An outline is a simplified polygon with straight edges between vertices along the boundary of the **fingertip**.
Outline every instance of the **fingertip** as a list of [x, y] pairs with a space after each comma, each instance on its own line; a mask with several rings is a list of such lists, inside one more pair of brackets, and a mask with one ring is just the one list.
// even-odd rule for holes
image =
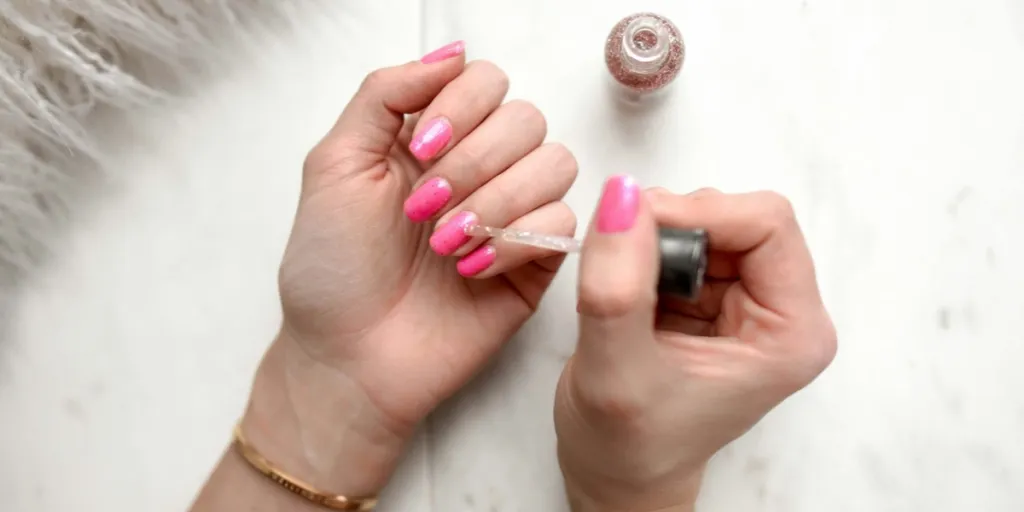
[[466, 46], [465, 40], [458, 40], [440, 47], [433, 51], [429, 52], [420, 59], [420, 63], [425, 64], [434, 64], [450, 60], [457, 57], [461, 57], [464, 61]]
[[449, 119], [443, 116], [429, 120], [419, 131], [417, 131], [414, 135], [408, 147], [410, 153], [419, 161], [428, 161], [435, 157], [448, 146], [453, 134], [453, 128]]
[[622, 174], [611, 177], [605, 182], [601, 197], [598, 203], [596, 214], [596, 231], [601, 234], [613, 234], [629, 231], [634, 225], [640, 210], [641, 196], [639, 187], [635, 179], [631, 175]]
[[466, 234], [466, 227], [477, 224], [479, 220], [475, 213], [467, 211], [463, 211], [454, 216], [435, 230], [429, 239], [429, 243], [434, 252], [441, 256], [450, 256], [452, 255], [473, 238]]
[[584, 244], [580, 261], [579, 284], [579, 296], [583, 311], [593, 316], [613, 317], [648, 308], [656, 287], [657, 269], [657, 232], [649, 204], [634, 178], [628, 175], [616, 175], [607, 180], [596, 213], [595, 225]]
[[407, 218], [414, 222], [424, 222], [430, 219], [440, 211], [451, 199], [453, 192], [451, 184], [445, 179], [440, 177], [435, 177], [425, 182], [412, 193], [406, 200], [403, 207]]
[[457, 270], [461, 276], [468, 278], [477, 277], [492, 266], [496, 260], [497, 256], [496, 248], [494, 246], [487, 244], [476, 249], [459, 260], [456, 265]]

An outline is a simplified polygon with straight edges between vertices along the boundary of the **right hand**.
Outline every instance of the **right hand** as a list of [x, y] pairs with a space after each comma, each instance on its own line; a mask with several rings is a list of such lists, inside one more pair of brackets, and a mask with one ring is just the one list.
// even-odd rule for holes
[[[559, 457], [574, 511], [692, 511], [706, 462], [721, 448], [747, 431], [776, 405], [811, 382], [831, 363], [836, 351], [836, 333], [819, 294], [812, 259], [789, 202], [775, 193], [726, 194], [709, 189], [682, 196], [655, 189], [642, 194], [632, 178], [620, 177], [609, 179], [582, 251], [579, 288], [580, 336], [576, 352], [567, 364], [557, 389], [555, 414]], [[657, 298], [658, 254], [657, 226], [707, 229], [710, 245], [708, 277], [697, 304]]]

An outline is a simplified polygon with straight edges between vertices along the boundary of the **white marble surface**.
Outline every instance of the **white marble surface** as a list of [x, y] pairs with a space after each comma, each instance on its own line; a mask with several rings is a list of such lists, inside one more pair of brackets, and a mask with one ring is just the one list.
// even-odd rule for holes
[[[583, 169], [568, 201], [585, 220], [606, 175], [631, 171], [645, 183], [683, 190], [709, 185], [731, 191], [774, 188], [792, 197], [817, 259], [821, 283], [840, 332], [841, 351], [831, 370], [715, 459], [701, 501], [701, 511], [843, 512], [848, 511], [1024, 511], [1024, 337], [1021, 333], [1024, 242], [1024, 125], [1024, 4], [1019, 0], [886, 0], [564, 1], [391, 0], [343, 3], [309, 16], [302, 34], [282, 35], [210, 82], [184, 104], [109, 122], [110, 178], [92, 193], [54, 258], [18, 296], [0, 351], [0, 510], [7, 512], [183, 510], [215, 461], [244, 399], [249, 376], [278, 319], [275, 269], [289, 226], [304, 152], [332, 122], [366, 70], [406, 60], [457, 37], [468, 40], [471, 57], [495, 60], [512, 75], [512, 96], [533, 100], [548, 114], [551, 137], [572, 147]], [[563, 511], [550, 414], [553, 385], [574, 340], [574, 261], [569, 261], [540, 312], [491, 370], [431, 419], [384, 502], [383, 511]], [[606, 31], [622, 16], [640, 8], [661, 11], [681, 25], [689, 51], [683, 74], [668, 102], [645, 116], [624, 115], [606, 95], [601, 48]]]

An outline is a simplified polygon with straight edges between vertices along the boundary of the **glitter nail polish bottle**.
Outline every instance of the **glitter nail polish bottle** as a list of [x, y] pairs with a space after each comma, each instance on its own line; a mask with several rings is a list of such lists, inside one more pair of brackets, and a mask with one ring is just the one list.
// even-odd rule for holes
[[685, 47], [679, 30], [673, 23], [664, 17], [653, 13], [638, 13], [626, 17], [615, 25], [608, 37], [605, 48], [605, 58], [608, 69], [615, 82], [625, 89], [627, 98], [638, 100], [653, 93], [661, 91], [675, 79], [682, 67], [685, 53]]

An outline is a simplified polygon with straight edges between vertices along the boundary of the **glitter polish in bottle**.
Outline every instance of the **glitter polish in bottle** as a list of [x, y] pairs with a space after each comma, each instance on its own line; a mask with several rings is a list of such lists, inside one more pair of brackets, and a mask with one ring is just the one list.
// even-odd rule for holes
[[675, 79], [682, 67], [685, 54], [685, 48], [681, 34], [677, 27], [665, 17], [651, 13], [638, 13], [626, 17], [616, 24], [609, 35], [605, 47], [605, 60], [609, 71], [615, 82], [625, 89], [627, 98], [637, 100], [656, 92], [661, 91]]

